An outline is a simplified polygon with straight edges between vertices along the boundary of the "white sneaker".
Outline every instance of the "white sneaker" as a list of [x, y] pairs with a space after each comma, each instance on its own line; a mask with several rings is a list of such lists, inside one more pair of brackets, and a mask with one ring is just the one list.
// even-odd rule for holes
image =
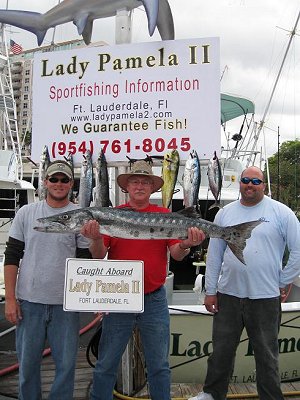
[[214, 400], [214, 399], [211, 394], [203, 392], [200, 392], [197, 396], [187, 399], [190, 400]]

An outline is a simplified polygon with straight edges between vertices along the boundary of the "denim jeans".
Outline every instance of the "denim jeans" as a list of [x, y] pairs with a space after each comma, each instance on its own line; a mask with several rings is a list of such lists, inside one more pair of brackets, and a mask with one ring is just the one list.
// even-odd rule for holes
[[40, 370], [43, 350], [47, 339], [50, 346], [55, 365], [55, 378], [48, 399], [51, 400], [73, 400], [73, 394], [75, 369], [79, 338], [79, 314], [71, 312], [64, 312], [62, 305], [48, 305], [30, 302], [22, 300], [20, 302], [22, 314], [22, 318], [19, 322], [16, 331], [16, 347], [19, 363], [19, 400], [38, 400], [42, 399], [41, 388], [41, 377]]
[[247, 298], [243, 299], [223, 294], [218, 294], [218, 303], [219, 311], [214, 315], [213, 326], [213, 352], [208, 359], [208, 369], [203, 391], [211, 394], [215, 400], [225, 400], [229, 383], [234, 368], [235, 354], [242, 332], [245, 326], [254, 353], [256, 368], [257, 388], [260, 400], [281, 400], [283, 397], [280, 387], [280, 380], [278, 360], [279, 353], [278, 340], [278, 335], [281, 318], [281, 307], [280, 298], [260, 299], [251, 300]]
[[166, 297], [166, 289], [163, 287], [151, 294], [144, 295], [144, 312], [140, 314], [118, 313], [110, 313], [103, 318], [102, 333], [99, 345], [98, 359], [95, 368], [90, 400], [113, 400], [113, 389], [116, 382], [119, 362], [136, 325], [139, 329], [145, 358], [150, 394], [152, 400], [170, 400], [170, 372], [168, 359], [169, 349], [169, 314]]

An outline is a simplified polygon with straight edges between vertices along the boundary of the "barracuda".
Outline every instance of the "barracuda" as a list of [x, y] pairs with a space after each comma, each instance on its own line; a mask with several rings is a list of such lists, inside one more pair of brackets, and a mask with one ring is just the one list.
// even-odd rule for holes
[[220, 238], [226, 241], [228, 245], [237, 258], [245, 265], [243, 251], [246, 245], [246, 240], [251, 237], [252, 230], [262, 222], [260, 220], [248, 222], [232, 226], [222, 227], [211, 222], [199, 218], [197, 213], [194, 207], [187, 208], [179, 212], [167, 213], [153, 213], [137, 212], [130, 209], [121, 208], [97, 207], [87, 207], [55, 215], [50, 217], [37, 219], [37, 221], [44, 225], [34, 227], [35, 230], [42, 232], [68, 233], [73, 232], [79, 232], [84, 224], [90, 220], [97, 220], [100, 225], [100, 232], [109, 236], [130, 239], [165, 239], [176, 238], [183, 239], [187, 237], [187, 231], [189, 227], [197, 227], [203, 231], [207, 236], [214, 238]]

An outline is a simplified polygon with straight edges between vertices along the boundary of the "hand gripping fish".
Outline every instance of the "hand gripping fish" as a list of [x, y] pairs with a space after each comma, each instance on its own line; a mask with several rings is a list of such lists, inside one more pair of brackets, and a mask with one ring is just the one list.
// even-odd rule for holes
[[156, 27], [158, 28], [160, 35], [163, 40], [170, 40], [174, 39], [174, 26], [172, 14], [168, 0], [65, 0], [43, 14], [34, 12], [19, 10], [0, 10], [0, 22], [15, 26], [31, 32], [35, 34], [39, 45], [41, 45], [48, 29], [55, 26], [73, 21], [77, 28], [79, 35], [82, 35], [85, 44], [90, 44], [93, 26], [94, 19], [115, 16], [118, 10], [125, 9], [129, 11], [142, 5], [144, 6], [148, 21], [148, 28], [150, 36], [152, 36]]
[[87, 207], [62, 213], [45, 218], [39, 218], [37, 221], [45, 226], [35, 226], [34, 229], [40, 232], [71, 233], [79, 232], [84, 224], [91, 220], [97, 220], [100, 225], [100, 232], [109, 236], [128, 239], [165, 239], [176, 238], [183, 239], [187, 238], [187, 231], [189, 227], [197, 227], [203, 231], [207, 236], [214, 238], [220, 238], [224, 240], [238, 259], [245, 265], [243, 251], [246, 245], [246, 241], [251, 235], [252, 230], [262, 222], [260, 220], [242, 223], [234, 226], [222, 227], [206, 220], [199, 218], [197, 213], [194, 207], [186, 208], [178, 212], [164, 213], [150, 213], [133, 211], [132, 209], [102, 207]]

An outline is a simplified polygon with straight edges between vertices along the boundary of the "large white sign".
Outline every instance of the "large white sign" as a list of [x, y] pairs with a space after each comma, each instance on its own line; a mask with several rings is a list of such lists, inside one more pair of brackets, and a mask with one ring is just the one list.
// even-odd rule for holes
[[110, 46], [94, 47], [36, 54], [34, 61], [33, 88], [33, 111], [32, 158], [38, 162], [44, 145], [48, 145], [52, 159], [62, 158], [71, 152], [77, 165], [82, 161], [82, 156], [88, 148], [96, 157], [102, 147], [108, 161], [123, 161], [132, 158], [143, 158], [147, 155], [162, 155], [173, 149], [177, 149], [182, 160], [187, 159], [189, 153], [192, 149], [196, 149], [200, 158], [209, 159], [220, 147], [220, 89], [219, 38], [204, 38]]
[[69, 258], [66, 262], [66, 266], [64, 296], [64, 310], [69, 311], [94, 311], [138, 313], [143, 312], [144, 308], [144, 265], [142, 261], [106, 260]]

